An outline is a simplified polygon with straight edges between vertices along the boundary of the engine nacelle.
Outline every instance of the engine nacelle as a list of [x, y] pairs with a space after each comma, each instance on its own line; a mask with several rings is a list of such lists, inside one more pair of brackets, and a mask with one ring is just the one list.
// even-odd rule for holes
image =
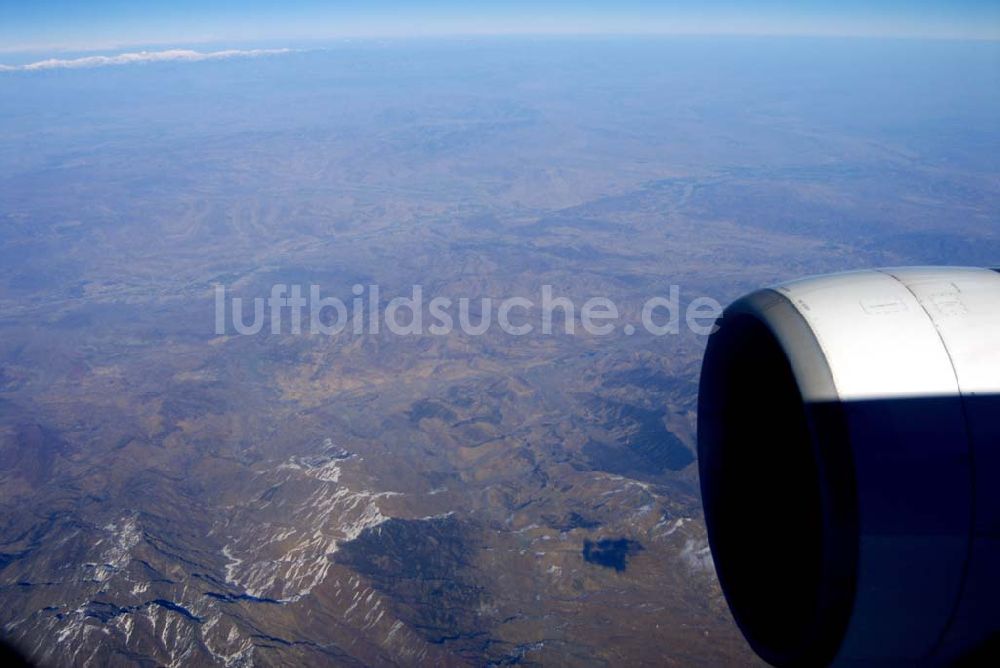
[[1000, 634], [1000, 272], [986, 269], [928, 267], [856, 272], [802, 280], [752, 293], [728, 306], [709, 340], [702, 369], [699, 399], [698, 445], [702, 495], [710, 543], [721, 585], [736, 621], [755, 651], [773, 665], [942, 665], [991, 650]]

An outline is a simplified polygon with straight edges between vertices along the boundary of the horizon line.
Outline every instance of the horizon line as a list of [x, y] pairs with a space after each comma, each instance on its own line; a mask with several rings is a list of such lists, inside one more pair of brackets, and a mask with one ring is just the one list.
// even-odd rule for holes
[[402, 42], [411, 41], [532, 37], [539, 38], [656, 37], [669, 38], [686, 37], [731, 38], [850, 39], [900, 41], [969, 42], [993, 43], [1000, 42], [1000, 34], [969, 35], [954, 33], [895, 33], [834, 31], [654, 30], [648, 30], [506, 31], [458, 31], [424, 32], [406, 34], [387, 32], [340, 34], [324, 36], [272, 37], [255, 37], [237, 38], [207, 35], [188, 39], [133, 40], [80, 44], [64, 42], [0, 47], [0, 54], [27, 55], [49, 52], [54, 54], [73, 53], [93, 53], [152, 47], [161, 47], [165, 50], [201, 45], [228, 44], [234, 49], [251, 44], [285, 43], [290, 45], [282, 48], [293, 48], [295, 44], [312, 43], [340, 44], [350, 42], [394, 41]]

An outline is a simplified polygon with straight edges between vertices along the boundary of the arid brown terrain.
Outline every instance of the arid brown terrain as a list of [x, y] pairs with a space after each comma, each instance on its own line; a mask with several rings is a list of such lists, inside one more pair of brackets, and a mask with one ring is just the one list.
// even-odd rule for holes
[[[996, 92], [979, 90], [983, 55], [946, 44], [927, 47], [966, 64], [969, 80], [955, 82], [944, 69], [916, 74], [905, 44], [864, 44], [847, 57], [834, 41], [777, 71], [795, 44], [771, 41], [595, 40], [359, 45], [240, 60], [0, 75], [0, 630], [41, 665], [748, 665], [754, 661], [727, 610], [714, 575], [699, 507], [694, 425], [702, 335], [625, 334], [647, 299], [680, 287], [682, 304], [703, 295], [725, 302], [755, 287], [805, 274], [901, 263], [988, 263], [1000, 260], [996, 123], [967, 110], [997, 109]], [[214, 287], [247, 299], [267, 296], [273, 283], [315, 285], [351, 304], [353, 284], [380, 286], [382, 304], [420, 284], [427, 296], [537, 298], [542, 284], [579, 304], [593, 295], [613, 299], [623, 315], [610, 336], [541, 334], [535, 309], [532, 334], [354, 335], [215, 333]], [[772, 532], [794, 531], [777, 517], [760, 517], [762, 550]], [[860, 84], [847, 77], [867, 51], [871, 64]]]

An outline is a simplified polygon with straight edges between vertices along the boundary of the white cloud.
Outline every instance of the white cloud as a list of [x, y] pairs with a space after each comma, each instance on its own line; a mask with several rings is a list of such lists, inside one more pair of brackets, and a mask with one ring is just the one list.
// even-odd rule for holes
[[200, 52], [192, 50], [175, 49], [160, 51], [144, 51], [107, 56], [90, 56], [71, 59], [48, 59], [22, 65], [0, 65], [0, 71], [31, 71], [57, 69], [72, 69], [154, 62], [175, 61], [191, 62], [239, 57], [253, 57], [289, 53], [292, 49], [274, 49], [226, 50], [211, 52]]

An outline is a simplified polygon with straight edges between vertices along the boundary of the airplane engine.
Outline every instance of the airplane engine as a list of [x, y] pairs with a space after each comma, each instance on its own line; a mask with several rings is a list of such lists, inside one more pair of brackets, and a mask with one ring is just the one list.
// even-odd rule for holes
[[749, 294], [726, 308], [707, 344], [699, 390], [698, 447], [702, 496], [710, 546], [721, 586], [737, 624], [755, 651], [773, 666], [856, 665], [949, 665], [993, 652], [1000, 634], [1000, 272], [976, 268], [917, 267], [866, 271], [803, 279]]

